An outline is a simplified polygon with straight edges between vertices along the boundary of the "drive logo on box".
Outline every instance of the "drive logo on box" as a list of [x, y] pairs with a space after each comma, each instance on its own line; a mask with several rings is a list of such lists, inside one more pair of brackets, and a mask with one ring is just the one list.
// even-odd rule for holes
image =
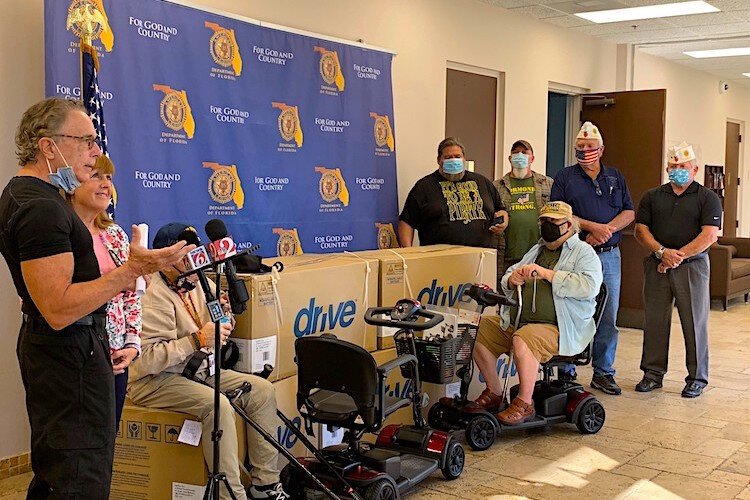
[[330, 304], [326, 307], [322, 306], [316, 306], [315, 298], [311, 298], [308, 306], [302, 309], [297, 313], [294, 324], [294, 334], [296, 338], [332, 330], [338, 327], [343, 328], [349, 327], [354, 321], [356, 313], [356, 304], [354, 300], [349, 300], [341, 302], [337, 305]]
[[471, 283], [465, 283], [454, 285], [442, 286], [438, 286], [437, 279], [433, 279], [431, 285], [422, 289], [417, 296], [418, 301], [432, 305], [454, 307], [459, 302], [468, 303], [471, 299], [463, 295], [465, 290], [471, 286]]

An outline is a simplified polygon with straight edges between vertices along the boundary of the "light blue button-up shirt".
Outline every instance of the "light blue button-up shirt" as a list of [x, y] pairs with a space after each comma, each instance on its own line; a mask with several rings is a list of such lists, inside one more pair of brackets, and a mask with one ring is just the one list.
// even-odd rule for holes
[[[601, 262], [592, 247], [587, 243], [580, 240], [577, 233], [563, 243], [560, 257], [554, 268], [555, 273], [552, 282], [552, 291], [559, 333], [559, 354], [563, 356], [572, 356], [583, 352], [594, 336], [596, 327], [593, 317], [595, 309], [595, 299], [600, 289], [603, 278]], [[510, 296], [513, 292], [508, 282], [509, 277], [516, 268], [535, 262], [543, 244], [541, 239], [540, 242], [531, 248], [518, 263], [508, 268], [501, 282], [505, 294]], [[502, 307], [500, 315], [503, 330], [511, 325], [509, 307]]]

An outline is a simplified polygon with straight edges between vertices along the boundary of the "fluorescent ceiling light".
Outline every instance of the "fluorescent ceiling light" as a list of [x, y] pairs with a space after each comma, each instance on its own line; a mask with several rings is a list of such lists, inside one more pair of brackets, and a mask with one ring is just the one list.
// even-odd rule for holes
[[750, 73], [743, 73], [743, 76], [748, 77], [750, 77]]
[[686, 2], [618, 9], [595, 11], [574, 14], [577, 16], [595, 23], [606, 23], [649, 19], [718, 12], [721, 10], [701, 0]]
[[688, 51], [683, 52], [684, 54], [694, 58], [705, 58], [724, 57], [745, 56], [750, 55], [750, 47], [741, 47], [737, 48], [715, 49], [710, 50]]

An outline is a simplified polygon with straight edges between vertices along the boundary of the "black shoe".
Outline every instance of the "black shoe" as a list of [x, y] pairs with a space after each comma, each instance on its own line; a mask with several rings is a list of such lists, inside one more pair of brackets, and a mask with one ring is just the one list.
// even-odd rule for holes
[[577, 375], [575, 372], [571, 373], [567, 372], [559, 372], [558, 375], [558, 380], [564, 382], [573, 382], [577, 379]]
[[686, 385], [681, 394], [685, 398], [695, 398], [701, 395], [703, 390], [705, 386], [695, 381], [691, 381], [686, 383]]
[[650, 392], [655, 389], [662, 388], [662, 382], [649, 378], [645, 377], [635, 386], [635, 391], [640, 392]]
[[607, 394], [614, 395], [620, 395], [622, 391], [612, 375], [594, 375], [591, 382], [591, 387], [597, 389], [601, 390]]

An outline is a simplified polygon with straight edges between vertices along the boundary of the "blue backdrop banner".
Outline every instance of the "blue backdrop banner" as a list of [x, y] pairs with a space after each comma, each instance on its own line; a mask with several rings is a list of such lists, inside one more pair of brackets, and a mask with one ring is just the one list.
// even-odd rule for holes
[[98, 76], [100, 95], [105, 110], [108, 151], [116, 166], [117, 222], [127, 229], [133, 223], [147, 222], [154, 232], [166, 222], [182, 221], [201, 228], [208, 219], [222, 218], [238, 245], [261, 244], [263, 256], [383, 248], [395, 245], [394, 225], [398, 214], [391, 68], [392, 54], [283, 31], [160, 0], [45, 0], [45, 79], [47, 96], [81, 98], [79, 36], [82, 31], [92, 31], [100, 66]]

